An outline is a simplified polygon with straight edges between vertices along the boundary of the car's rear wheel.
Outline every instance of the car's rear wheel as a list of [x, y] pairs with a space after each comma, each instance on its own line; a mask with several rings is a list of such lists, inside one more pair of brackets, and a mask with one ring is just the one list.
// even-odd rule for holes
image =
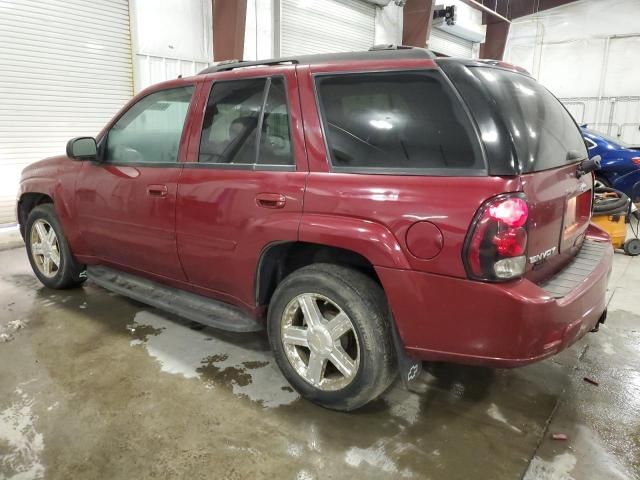
[[337, 410], [353, 410], [373, 400], [389, 386], [396, 374], [395, 361], [390, 328], [388, 308], [382, 288], [372, 279], [360, 272], [348, 268], [326, 264], [315, 264], [296, 271], [283, 280], [276, 290], [269, 308], [268, 321], [269, 338], [277, 362], [288, 381], [304, 397], [320, 405]]
[[25, 228], [25, 242], [30, 263], [35, 274], [44, 285], [50, 288], [61, 289], [69, 288], [79, 285], [85, 281], [83, 273], [84, 267], [73, 258], [52, 204], [46, 204], [35, 207], [29, 214]]

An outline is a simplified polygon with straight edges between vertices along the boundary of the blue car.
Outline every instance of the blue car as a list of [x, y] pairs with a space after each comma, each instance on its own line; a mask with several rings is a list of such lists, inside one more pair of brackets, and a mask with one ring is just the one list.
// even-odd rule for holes
[[590, 158], [600, 154], [601, 160], [601, 168], [595, 172], [596, 178], [596, 186], [602, 186], [611, 187], [621, 191], [631, 197], [633, 186], [640, 181], [640, 148], [630, 146], [618, 139], [612, 138], [598, 132], [592, 131], [582, 125], [581, 130], [587, 146]]

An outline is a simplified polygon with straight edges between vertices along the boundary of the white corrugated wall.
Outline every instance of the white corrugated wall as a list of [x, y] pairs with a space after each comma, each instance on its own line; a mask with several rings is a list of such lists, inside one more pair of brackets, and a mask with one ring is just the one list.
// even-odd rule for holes
[[133, 95], [133, 83], [128, 0], [0, 0], [0, 225], [14, 221], [14, 205], [20, 171], [28, 164], [46, 157], [64, 153], [66, 141], [77, 135], [96, 135], [104, 125]]
[[376, 7], [372, 4], [357, 0], [280, 0], [280, 56], [292, 56], [304, 54], [327, 53], [345, 51], [359, 51], [366, 50], [374, 44], [375, 36], [375, 19]]
[[428, 48], [436, 53], [452, 57], [467, 58], [473, 58], [473, 42], [460, 37], [435, 27], [432, 29], [428, 44]]

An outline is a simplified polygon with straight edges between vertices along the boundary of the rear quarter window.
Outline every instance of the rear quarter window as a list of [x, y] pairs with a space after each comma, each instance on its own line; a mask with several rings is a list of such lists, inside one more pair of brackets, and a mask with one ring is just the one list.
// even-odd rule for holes
[[482, 153], [472, 124], [460, 100], [438, 71], [403, 71], [393, 72], [359, 73], [320, 75], [316, 77], [316, 86], [326, 142], [333, 170], [369, 173], [456, 175], [486, 174]]

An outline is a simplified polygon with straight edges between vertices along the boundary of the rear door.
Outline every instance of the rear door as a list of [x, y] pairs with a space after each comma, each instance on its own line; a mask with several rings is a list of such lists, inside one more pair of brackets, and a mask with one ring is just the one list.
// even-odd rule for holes
[[175, 230], [175, 216], [177, 183], [182, 169], [179, 159], [182, 134], [194, 87], [180, 86], [151, 93], [132, 105], [114, 124], [100, 142], [103, 162], [85, 162], [76, 184], [77, 205], [83, 238], [92, 255], [106, 262], [126, 268], [180, 280], [185, 279], [177, 254]]
[[179, 181], [176, 229], [179, 256], [189, 281], [232, 303], [254, 305], [256, 267], [263, 249], [276, 242], [297, 240], [307, 171], [295, 69], [292, 65], [251, 70], [251, 76], [239, 76], [237, 71], [221, 73], [203, 83], [199, 95], [199, 118], [193, 121], [202, 128], [195, 128], [190, 142], [189, 157]]

